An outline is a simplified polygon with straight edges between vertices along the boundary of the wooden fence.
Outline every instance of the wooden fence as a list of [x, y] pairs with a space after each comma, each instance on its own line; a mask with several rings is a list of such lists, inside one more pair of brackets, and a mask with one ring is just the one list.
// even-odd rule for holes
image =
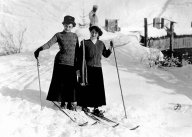
[[[156, 38], [149, 38], [148, 42], [148, 46], [150, 47], [157, 48], [161, 50], [166, 50], [170, 49], [170, 37], [166, 36], [162, 37]], [[189, 48], [192, 48], [192, 35], [178, 35], [180, 36], [175, 36], [174, 39], [173, 45], [173, 49]]]
[[[190, 61], [192, 64], [192, 35], [180, 35], [178, 36], [174, 36], [173, 49], [173, 53], [175, 57], [179, 57], [180, 60], [184, 59]], [[170, 57], [171, 53], [169, 52], [170, 50], [170, 37], [166, 36], [162, 37], [156, 38], [152, 38], [148, 39], [148, 47], [156, 48], [161, 50], [165, 56], [166, 56]]]

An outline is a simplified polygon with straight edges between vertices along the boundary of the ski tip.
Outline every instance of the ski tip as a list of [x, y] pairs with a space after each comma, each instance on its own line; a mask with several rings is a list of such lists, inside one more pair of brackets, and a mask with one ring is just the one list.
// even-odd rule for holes
[[137, 125], [137, 126], [130, 129], [130, 130], [134, 130], [138, 128], [139, 127], [141, 126], [139, 125]]
[[85, 126], [89, 123], [88, 122], [84, 122], [86, 123], [79, 124], [79, 126]]
[[113, 126], [112, 127], [114, 128], [118, 126], [120, 124], [118, 123]]
[[92, 124], [90, 125], [95, 125], [99, 122], [96, 121]]

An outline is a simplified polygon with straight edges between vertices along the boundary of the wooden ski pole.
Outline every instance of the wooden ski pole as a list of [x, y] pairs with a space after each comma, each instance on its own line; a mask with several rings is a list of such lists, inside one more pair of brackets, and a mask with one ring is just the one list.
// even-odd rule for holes
[[39, 85], [40, 95], [40, 99], [41, 109], [42, 111], [42, 106], [41, 93], [41, 84], [40, 79], [39, 66], [40, 66], [38, 58], [37, 59], [37, 67], [38, 75]]
[[[121, 93], [122, 100], [125, 114], [125, 118], [127, 118], [126, 109], [125, 105], [124, 100], [122, 89], [121, 84], [119, 73], [117, 62], [115, 51], [115, 49], [113, 45], [112, 46], [114, 54], [115, 61], [117, 73], [118, 77], [119, 85]], [[112, 42], [113, 41], [109, 42], [112, 43]]]

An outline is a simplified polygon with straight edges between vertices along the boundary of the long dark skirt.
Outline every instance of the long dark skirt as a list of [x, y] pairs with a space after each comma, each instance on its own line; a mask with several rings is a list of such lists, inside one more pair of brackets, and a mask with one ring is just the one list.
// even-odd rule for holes
[[99, 107], [103, 105], [106, 105], [105, 91], [104, 87], [104, 83], [102, 69], [101, 67], [89, 67], [88, 65], [87, 69], [87, 73], [88, 85], [85, 87], [79, 86], [79, 90], [77, 92], [77, 102], [79, 106], [90, 107]]
[[66, 102], [72, 102], [76, 101], [76, 92], [75, 87], [77, 83], [77, 81], [75, 69], [73, 66], [70, 66], [58, 64], [54, 64], [54, 66], [52, 78], [49, 90], [47, 97], [47, 100], [51, 101]]

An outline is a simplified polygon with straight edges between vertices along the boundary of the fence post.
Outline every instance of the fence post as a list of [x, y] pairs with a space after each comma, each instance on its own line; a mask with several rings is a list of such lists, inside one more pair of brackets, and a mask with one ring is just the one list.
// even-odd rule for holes
[[147, 44], [148, 40], [148, 29], [147, 18], [144, 18], [144, 46], [147, 47], [148, 46], [148, 42]]
[[108, 21], [109, 20], [105, 19], [105, 28], [107, 32], [108, 30]]
[[171, 22], [170, 25], [170, 29], [171, 33], [170, 38], [170, 46], [171, 58], [173, 58], [173, 53], [174, 39], [174, 22]]

